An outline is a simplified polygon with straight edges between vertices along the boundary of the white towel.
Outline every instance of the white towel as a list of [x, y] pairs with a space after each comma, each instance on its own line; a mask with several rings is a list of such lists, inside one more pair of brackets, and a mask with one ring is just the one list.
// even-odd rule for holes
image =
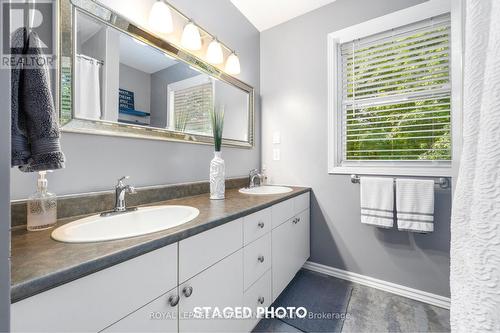
[[361, 223], [373, 225], [378, 227], [389, 228], [393, 227], [394, 217], [394, 182], [392, 178], [360, 177], [360, 183], [361, 187], [360, 191], [361, 213]]
[[396, 179], [396, 199], [397, 221], [398, 229], [401, 230], [425, 233], [432, 232], [434, 229], [434, 180]]

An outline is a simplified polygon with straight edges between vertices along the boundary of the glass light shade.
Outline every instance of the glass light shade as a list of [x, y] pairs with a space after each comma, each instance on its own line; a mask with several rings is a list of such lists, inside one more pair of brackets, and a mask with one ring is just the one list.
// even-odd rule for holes
[[223, 63], [224, 58], [222, 48], [220, 43], [215, 39], [209, 44], [207, 51], [206, 57], [208, 62], [214, 64], [219, 64]]
[[228, 58], [226, 61], [225, 70], [227, 73], [232, 74], [239, 74], [241, 69], [240, 68], [240, 62], [238, 56], [234, 53], [232, 53]]
[[149, 26], [152, 31], [163, 33], [169, 33], [173, 32], [173, 27], [172, 14], [170, 9], [167, 4], [160, 0], [154, 3], [150, 11], [149, 18]]
[[184, 28], [181, 39], [181, 45], [185, 48], [189, 50], [197, 50], [201, 49], [201, 40], [200, 33], [198, 28], [194, 23], [190, 22], [184, 27]]

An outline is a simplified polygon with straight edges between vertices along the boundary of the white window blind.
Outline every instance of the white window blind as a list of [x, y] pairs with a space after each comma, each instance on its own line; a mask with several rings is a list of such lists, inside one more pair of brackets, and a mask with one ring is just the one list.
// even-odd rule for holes
[[174, 103], [174, 125], [176, 131], [205, 134], [210, 134], [211, 132], [210, 118], [209, 111], [213, 103], [213, 91], [212, 82], [201, 84], [182, 89], [175, 90], [173, 93]]
[[342, 130], [342, 152], [344, 161], [394, 161], [451, 160], [451, 136], [450, 37], [450, 15], [446, 14], [378, 34], [348, 42], [339, 45], [340, 64], [339, 83], [341, 90]]

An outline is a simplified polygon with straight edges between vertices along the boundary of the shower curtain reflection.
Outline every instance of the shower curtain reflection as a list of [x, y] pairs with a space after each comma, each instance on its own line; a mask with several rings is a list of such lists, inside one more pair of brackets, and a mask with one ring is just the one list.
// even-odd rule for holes
[[78, 55], [76, 58], [75, 75], [76, 80], [75, 81], [75, 117], [77, 118], [93, 120], [101, 120], [101, 104], [100, 79], [102, 64], [100, 61], [83, 55]]

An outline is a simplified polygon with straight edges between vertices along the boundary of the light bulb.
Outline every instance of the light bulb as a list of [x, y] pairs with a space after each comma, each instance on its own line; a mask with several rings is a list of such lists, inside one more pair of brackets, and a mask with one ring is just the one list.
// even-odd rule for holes
[[208, 62], [214, 64], [219, 64], [223, 63], [223, 52], [221, 46], [221, 44], [216, 40], [218, 39], [213, 39], [211, 43], [209, 45], [207, 51], [206, 57]]
[[226, 61], [225, 70], [227, 73], [232, 74], [239, 74], [241, 69], [240, 68], [240, 62], [238, 57], [233, 51]]
[[156, 32], [165, 33], [169, 33], [173, 32], [173, 27], [172, 14], [170, 9], [167, 4], [160, 0], [155, 2], [152, 7], [150, 11], [149, 20], [149, 25], [150, 29]]
[[198, 28], [194, 23], [190, 21], [184, 28], [181, 39], [181, 45], [185, 48], [189, 50], [197, 50], [201, 49], [201, 40], [200, 33]]

